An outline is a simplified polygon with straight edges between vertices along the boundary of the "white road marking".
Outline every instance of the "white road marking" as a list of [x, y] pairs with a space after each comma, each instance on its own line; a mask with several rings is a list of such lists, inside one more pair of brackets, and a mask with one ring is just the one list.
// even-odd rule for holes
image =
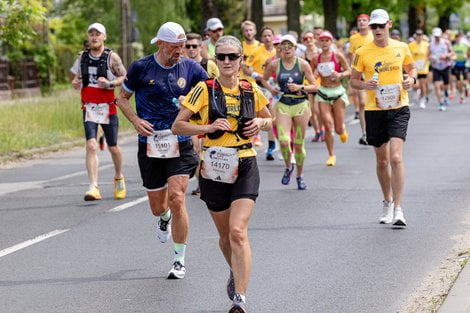
[[55, 230], [45, 234], [43, 234], [37, 237], [23, 242], [10, 247], [0, 251], [0, 257], [2, 257], [22, 249], [52, 237], [56, 236], [65, 232], [69, 231], [71, 229], [63, 229], [59, 230]]
[[129, 208], [136, 205], [140, 203], [148, 200], [148, 196], [144, 196], [133, 201], [120, 205], [109, 210], [107, 211], [110, 212], [119, 212]]

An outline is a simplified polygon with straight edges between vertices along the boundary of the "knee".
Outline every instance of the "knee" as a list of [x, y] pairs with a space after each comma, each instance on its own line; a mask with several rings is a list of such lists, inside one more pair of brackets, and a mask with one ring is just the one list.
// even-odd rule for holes
[[169, 206], [174, 214], [175, 215], [181, 215], [184, 208], [185, 200], [184, 193], [179, 191], [177, 192], [172, 192], [169, 196], [168, 198]]
[[98, 149], [98, 145], [96, 141], [97, 140], [88, 140], [86, 144], [86, 149], [87, 153], [92, 153], [96, 154]]
[[377, 166], [379, 169], [383, 169], [388, 168], [389, 164], [389, 163], [388, 159], [384, 158], [385, 159], [378, 159], [377, 162]]
[[402, 162], [402, 157], [401, 155], [397, 153], [398, 154], [392, 154], [390, 160], [391, 165], [394, 166], [399, 166]]
[[323, 126], [324, 124], [325, 131], [329, 132], [330, 133], [332, 131], [333, 127], [333, 123], [330, 121], [324, 121]]
[[289, 148], [290, 146], [290, 140], [283, 140], [279, 142], [281, 143], [280, 144], [281, 148]]
[[108, 146], [109, 151], [114, 154], [116, 154], [120, 152], [119, 146], [117, 145], [113, 146]]
[[241, 246], [247, 241], [247, 230], [239, 226], [233, 226], [231, 227], [230, 228], [230, 242], [232, 245], [236, 245]]

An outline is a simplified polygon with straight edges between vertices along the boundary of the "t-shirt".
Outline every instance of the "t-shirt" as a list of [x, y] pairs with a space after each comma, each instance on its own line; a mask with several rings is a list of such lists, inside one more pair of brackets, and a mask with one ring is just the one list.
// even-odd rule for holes
[[[194, 60], [183, 58], [176, 64], [170, 67], [165, 67], [159, 64], [155, 54], [153, 54], [133, 62], [130, 66], [123, 84], [123, 88], [126, 92], [135, 93], [136, 101], [136, 110], [139, 117], [154, 125], [154, 130], [161, 130], [170, 129], [179, 111], [179, 108], [173, 101], [181, 96], [185, 96], [197, 83], [208, 78], [206, 71]], [[192, 138], [189, 136], [178, 136], [179, 141], [186, 141]], [[139, 135], [139, 140], [146, 143], [146, 137]]]
[[[407, 65], [413, 63], [413, 58], [407, 44], [393, 39], [389, 39], [389, 44], [385, 47], [378, 47], [373, 41], [365, 45], [357, 50], [352, 65], [353, 68], [359, 72], [364, 73], [365, 80], [370, 80], [374, 73], [378, 73], [378, 77], [379, 86], [388, 87], [394, 84], [398, 84], [400, 92], [400, 108], [409, 104], [408, 94], [406, 90], [402, 88], [403, 74], [403, 65]], [[365, 110], [383, 110], [377, 105], [376, 94], [376, 90], [367, 90], [367, 97]]]
[[428, 57], [429, 47], [429, 43], [426, 41], [422, 41], [418, 44], [416, 41], [412, 41], [414, 42], [409, 43], [409, 47], [416, 65], [418, 72], [418, 74], [428, 74], [429, 72], [429, 62]]
[[456, 55], [455, 64], [455, 66], [460, 67], [465, 67], [465, 64], [467, 60], [467, 54], [469, 47], [468, 45], [463, 43], [459, 43], [454, 45], [453, 48]]
[[[242, 41], [243, 50], [244, 62], [246, 62], [253, 54], [256, 49], [260, 47], [260, 42], [256, 40], [255, 40], [253, 44], [247, 44], [246, 41]], [[251, 82], [255, 81], [254, 80], [251, 76], [245, 75], [245, 74], [242, 69], [240, 69], [240, 73], [239, 75], [240, 79], [245, 79]]]
[[349, 51], [352, 55], [353, 54], [357, 51], [356, 50], [368, 43], [374, 40], [373, 35], [371, 31], [369, 31], [367, 35], [364, 36], [359, 33], [353, 34], [350, 38], [350, 42]]
[[253, 70], [258, 73], [263, 74], [264, 72], [264, 67], [267, 60], [276, 55], [276, 49], [274, 48], [270, 51], [267, 50], [264, 44], [260, 46], [259, 46], [248, 59], [245, 64], [249, 67], [253, 67]]
[[[201, 124], [204, 125], [208, 124], [209, 118], [209, 94], [207, 86], [205, 82], [199, 82], [191, 91], [185, 99], [182, 104], [184, 106], [194, 113], [199, 113], [201, 118]], [[238, 146], [251, 143], [251, 138], [245, 139], [240, 138], [234, 134], [225, 132], [222, 136], [216, 139], [205, 138], [204, 143], [205, 146]], [[240, 102], [239, 97], [240, 93], [239, 84], [233, 89], [226, 88], [222, 86], [222, 89], [225, 95], [227, 111], [227, 114], [235, 116], [239, 116], [240, 112]], [[254, 97], [255, 103], [255, 112], [261, 111], [269, 102], [256, 84], [253, 84]], [[238, 152], [240, 158], [244, 157], [255, 156], [257, 152], [252, 148], [248, 149], [240, 149]], [[230, 116], [226, 118], [234, 131], [238, 129], [238, 123], [235, 117]]]

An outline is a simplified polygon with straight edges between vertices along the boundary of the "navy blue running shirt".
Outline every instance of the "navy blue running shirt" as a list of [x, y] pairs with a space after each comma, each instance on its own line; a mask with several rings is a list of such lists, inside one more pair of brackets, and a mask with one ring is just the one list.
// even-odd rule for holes
[[[173, 99], [178, 99], [181, 95], [185, 96], [198, 82], [208, 79], [208, 75], [198, 63], [190, 59], [183, 58], [176, 64], [170, 67], [165, 67], [159, 64], [154, 53], [134, 62], [130, 66], [123, 84], [124, 90], [129, 93], [135, 93], [136, 101], [136, 110], [139, 117], [154, 125], [154, 130], [159, 130], [170, 129], [179, 111], [179, 109], [173, 101]], [[190, 140], [191, 136], [177, 136], [180, 142]], [[146, 143], [146, 137], [139, 135], [139, 140]]]

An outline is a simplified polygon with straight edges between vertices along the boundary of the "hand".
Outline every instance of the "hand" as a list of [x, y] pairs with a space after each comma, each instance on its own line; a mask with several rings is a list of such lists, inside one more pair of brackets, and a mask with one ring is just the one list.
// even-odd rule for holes
[[287, 83], [287, 85], [288, 89], [292, 92], [297, 92], [301, 91], [302, 85], [297, 84], [293, 83]]
[[367, 80], [369, 81], [365, 81], [365, 89], [370, 90], [375, 90], [378, 86], [378, 81], [374, 80]]
[[340, 73], [339, 73], [335, 71], [333, 71], [330, 76], [329, 75], [331, 81], [335, 81], [340, 80]]
[[414, 82], [414, 81], [413, 77], [408, 76], [408, 78], [404, 80], [403, 79], [402, 86], [405, 89], [409, 89], [413, 86]]
[[261, 118], [255, 118], [245, 123], [245, 127], [243, 129], [243, 135], [246, 137], [252, 137], [256, 135], [260, 132], [262, 124], [263, 124], [263, 119]]
[[109, 82], [106, 78], [102, 77], [99, 77], [97, 80], [98, 86], [101, 88], [107, 88], [109, 83]]
[[182, 95], [178, 97], [178, 101], [181, 105], [182, 104], [185, 98], [186, 97]]
[[153, 134], [153, 125], [148, 122], [145, 120], [139, 118], [132, 122], [134, 126], [134, 127], [139, 134], [143, 136], [149, 136]]
[[212, 123], [208, 125], [209, 127], [206, 133], [213, 133], [218, 130], [227, 131], [232, 131], [231, 126], [228, 120], [224, 118], [219, 118]]
[[80, 89], [81, 85], [81, 81], [77, 78], [75, 78], [72, 80], [72, 84], [73, 88], [77, 90]]

